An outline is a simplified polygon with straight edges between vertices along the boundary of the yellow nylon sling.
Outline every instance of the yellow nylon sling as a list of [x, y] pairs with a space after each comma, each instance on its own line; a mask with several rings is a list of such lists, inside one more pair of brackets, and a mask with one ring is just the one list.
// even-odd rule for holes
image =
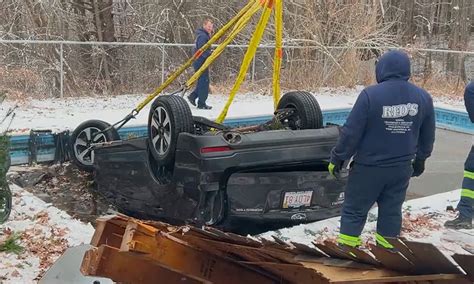
[[238, 76], [230, 93], [229, 98], [224, 108], [219, 116], [216, 121], [218, 123], [222, 123], [225, 119], [227, 115], [229, 107], [232, 103], [235, 96], [244, 80], [251, 62], [255, 54], [264, 32], [273, 9], [273, 0], [266, 0], [265, 3], [265, 8], [256, 27], [256, 29], [249, 43], [249, 46], [244, 57]]
[[255, 6], [255, 3], [259, 3], [259, 0], [251, 0], [244, 8], [221, 29], [201, 48], [185, 63], [179, 67], [176, 71], [171, 74], [163, 84], [156, 88], [154, 92], [151, 94], [137, 106], [134, 110], [137, 114], [148, 104], [155, 98], [160, 94], [179, 76], [188, 68], [192, 65], [193, 62], [201, 56], [203, 52], [210, 48], [212, 44], [218, 40], [232, 27], [244, 16], [249, 12], [249, 10]]
[[235, 25], [233, 30], [228, 36], [213, 52], [207, 59], [204, 63], [193, 75], [185, 84], [185, 88], [188, 89], [192, 86], [212, 63], [221, 55], [224, 50], [235, 38], [245, 27], [250, 21], [253, 15], [259, 11], [262, 7], [258, 0], [252, 6], [238, 21]]
[[276, 111], [280, 98], [281, 94], [280, 79], [280, 75], [283, 55], [283, 51], [282, 47], [283, 43], [283, 0], [276, 0], [275, 3], [275, 50], [273, 72], [273, 94], [274, 108]]

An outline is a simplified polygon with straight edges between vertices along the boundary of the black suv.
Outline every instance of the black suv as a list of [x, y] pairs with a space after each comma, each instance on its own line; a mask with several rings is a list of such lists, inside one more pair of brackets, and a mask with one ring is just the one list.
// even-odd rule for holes
[[[232, 229], [250, 221], [255, 223], [278, 224], [282, 226], [315, 221], [338, 216], [344, 197], [345, 177], [336, 180], [327, 173], [327, 166], [331, 151], [340, 135], [336, 126], [324, 127], [321, 109], [315, 97], [307, 92], [290, 92], [282, 97], [272, 120], [262, 125], [232, 129], [200, 117], [193, 117], [190, 108], [184, 99], [174, 95], [158, 97], [151, 107], [148, 126], [148, 137], [116, 142], [118, 135], [112, 130], [101, 134], [100, 138], [87, 144], [92, 150], [86, 156], [80, 150], [84, 142], [91, 133], [105, 129], [104, 122], [97, 121], [87, 122], [77, 128], [72, 136], [73, 159], [81, 168], [94, 170], [98, 190], [124, 213], [140, 218], [161, 219], [171, 222], [184, 222], [217, 226]], [[78, 158], [90, 156], [87, 165]]]

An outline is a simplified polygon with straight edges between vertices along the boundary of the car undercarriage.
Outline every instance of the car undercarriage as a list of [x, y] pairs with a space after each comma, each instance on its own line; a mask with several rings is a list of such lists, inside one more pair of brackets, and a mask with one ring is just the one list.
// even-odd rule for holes
[[[249, 127], [231, 128], [202, 117], [193, 117], [187, 103], [179, 96], [160, 96], [150, 109], [148, 137], [133, 139], [126, 141], [112, 141], [97, 143], [90, 141], [88, 147], [93, 147], [93, 160], [91, 164], [99, 192], [126, 214], [141, 218], [165, 220], [176, 223], [192, 223], [198, 225], [212, 225], [232, 230], [248, 220], [257, 223], [288, 225], [325, 219], [339, 214], [344, 197], [343, 190], [347, 179], [343, 176], [337, 179], [329, 175], [327, 168], [331, 150], [339, 137], [338, 127], [330, 125], [324, 126], [319, 105], [314, 96], [305, 92], [292, 92], [283, 96], [273, 118], [266, 123]], [[79, 133], [87, 131], [78, 127], [72, 137], [81, 137]], [[76, 152], [80, 152], [81, 146], [76, 139]], [[114, 133], [105, 135], [115, 137]]]

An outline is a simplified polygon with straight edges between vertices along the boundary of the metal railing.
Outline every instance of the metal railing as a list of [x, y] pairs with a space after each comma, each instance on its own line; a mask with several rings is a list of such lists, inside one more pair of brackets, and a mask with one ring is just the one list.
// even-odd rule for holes
[[[101, 42], [93, 41], [89, 42], [75, 41], [41, 40], [14, 40], [0, 39], [0, 48], [8, 48], [8, 45], [50, 45], [59, 46], [59, 66], [57, 66], [59, 75], [59, 96], [64, 98], [65, 88], [65, 46], [102, 46], [115, 47], [119, 46], [138, 47], [156, 47], [160, 49], [161, 53], [161, 82], [164, 82], [166, 75], [167, 48], [185, 48], [192, 50], [195, 44], [165, 43], [137, 42]], [[287, 51], [296, 50], [310, 50], [319, 52], [329, 56], [331, 52], [351, 49], [356, 50], [371, 50], [375, 48], [368, 46], [360, 46], [356, 47], [348, 46], [330, 46], [308, 45], [303, 46], [297, 45], [286, 45], [283, 49]], [[474, 58], [474, 51], [449, 50], [443, 49], [411, 48], [410, 51], [425, 53], [429, 53], [459, 56], [464, 57], [468, 56]], [[252, 83], [255, 79], [256, 71], [256, 58], [254, 58], [250, 72], [250, 76]], [[258, 50], [264, 50], [268, 52], [267, 57], [271, 56], [273, 45], [260, 45]], [[244, 49], [248, 47], [247, 45], [234, 45], [228, 45], [229, 49], [237, 48], [238, 49]], [[384, 50], [400, 48], [395, 46], [385, 46], [376, 48], [379, 50]], [[468, 76], [472, 79], [472, 74]]]

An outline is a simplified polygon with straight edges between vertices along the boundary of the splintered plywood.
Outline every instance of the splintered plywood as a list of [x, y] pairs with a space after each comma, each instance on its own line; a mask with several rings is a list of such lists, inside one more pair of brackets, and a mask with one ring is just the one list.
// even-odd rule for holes
[[411, 263], [412, 263], [416, 262], [416, 258], [410, 250], [403, 242], [403, 241], [407, 241], [405, 239], [395, 238], [388, 238], [387, 236], [386, 240], [397, 250]]
[[376, 266], [380, 266], [381, 264], [373, 257], [366, 252], [363, 251], [355, 248], [350, 248], [349, 252], [356, 256], [357, 260], [363, 263], [364, 263]]
[[91, 241], [91, 245], [97, 247], [103, 245], [107, 245], [113, 247], [119, 248], [122, 242], [122, 238], [125, 231], [126, 221], [118, 219], [102, 218], [97, 220], [96, 229]]
[[139, 255], [120, 252], [116, 249], [108, 246], [102, 246], [86, 252], [81, 268], [81, 272], [85, 275], [106, 277], [111, 279], [115, 282], [126, 283], [140, 283], [147, 284], [158, 283], [162, 281], [162, 283], [211, 283], [205, 280], [185, 274], [170, 268], [148, 260]]
[[331, 258], [325, 257], [316, 257], [305, 255], [298, 255], [294, 258], [300, 263], [304, 262], [311, 263], [318, 263], [323, 264], [327, 266], [339, 267], [359, 269], [366, 270], [372, 270], [377, 269], [375, 266], [363, 263], [355, 262], [351, 260]]
[[283, 283], [290, 282], [288, 283], [309, 284], [320, 284], [331, 283], [328, 278], [326, 278], [319, 272], [301, 265], [284, 264], [268, 263], [244, 263], [248, 265], [257, 267], [262, 268], [275, 274], [282, 276], [281, 281], [275, 283]]
[[318, 250], [318, 249], [310, 247], [306, 245], [294, 242], [291, 242], [291, 244], [295, 247], [293, 251], [298, 254], [303, 254], [318, 257], [324, 257], [327, 256]]
[[320, 273], [323, 278], [328, 279], [330, 283], [346, 284], [351, 283], [357, 284], [360, 283], [440, 283], [465, 284], [470, 283], [463, 276], [450, 274], [427, 275], [413, 276], [407, 276], [394, 271], [383, 269], [369, 270], [357, 269], [327, 266], [323, 264], [313, 263], [307, 263], [303, 262], [302, 264], [306, 267], [314, 270]]
[[298, 263], [294, 260], [294, 256], [291, 252], [278, 250], [271, 248], [258, 248], [241, 245], [220, 242], [198, 238], [188, 238], [184, 235], [183, 238], [189, 244], [204, 251], [239, 261], [264, 262], [287, 263], [297, 264]]
[[139, 223], [129, 223], [122, 242], [121, 251], [136, 252], [141, 253], [151, 260], [186, 274], [195, 276], [216, 283], [238, 284], [239, 283], [274, 283], [275, 278], [247, 268], [234, 261], [200, 250], [190, 245], [186, 242], [178, 239], [166, 233], [158, 233], [152, 238], [153, 233], [149, 231], [152, 228], [148, 228]]
[[326, 241], [324, 244], [319, 244], [313, 243], [318, 249], [322, 251], [329, 256], [333, 258], [345, 259], [355, 261], [358, 259], [341, 250], [337, 248], [335, 244]]
[[247, 246], [255, 247], [257, 248], [262, 247], [262, 243], [251, 239], [249, 238], [230, 233], [225, 233], [221, 231], [211, 227], [206, 227], [206, 231], [207, 231], [214, 234], [220, 238], [216, 241], [232, 244]]
[[329, 241], [325, 241], [324, 244], [320, 244], [320, 247], [324, 246], [328, 252], [331, 252], [331, 255], [338, 255], [342, 258], [359, 262], [363, 263], [377, 266], [380, 264], [377, 260], [367, 253], [361, 250], [354, 248], [347, 247], [344, 250], [334, 243]]
[[[261, 242], [212, 229], [200, 229], [189, 227], [175, 227], [159, 222], [144, 222], [121, 216], [110, 218], [100, 219], [92, 244], [98, 247], [86, 253], [81, 271], [89, 275], [104, 276], [121, 282], [144, 283], [154, 283], [162, 279], [167, 283], [182, 283], [185, 279], [189, 283], [202, 283], [206, 282], [231, 284], [236, 283], [391, 283], [426, 283], [469, 283], [469, 280], [432, 245], [409, 242], [402, 240], [392, 240], [399, 249], [396, 253], [375, 247], [373, 251], [377, 260], [371, 254], [355, 249], [342, 250], [333, 243], [327, 242], [315, 246], [321, 250], [295, 243], [289, 244], [277, 238], [272, 241]], [[469, 264], [470, 258], [460, 258], [460, 265], [464, 265], [467, 272], [473, 269]], [[414, 274], [421, 273], [425, 275], [411, 276], [391, 270], [391, 267]], [[378, 268], [380, 260], [385, 269]], [[427, 275], [425, 274], [448, 273], [452, 274]], [[326, 254], [333, 257], [324, 257]]]
[[313, 243], [314, 246], [328, 255], [332, 258], [337, 258], [349, 260], [362, 263], [376, 266], [380, 266], [380, 263], [371, 255], [366, 252], [359, 249], [355, 248], [346, 247], [345, 250], [341, 249], [338, 245], [334, 243], [329, 241], [325, 241], [324, 243]]
[[472, 280], [474, 283], [474, 255], [465, 255], [455, 254], [454, 256], [453, 254], [453, 259], [457, 262], [466, 273], [470, 280]]
[[325, 278], [329, 279], [331, 283], [336, 283], [348, 281], [359, 281], [378, 280], [389, 277], [400, 276], [400, 273], [388, 270], [382, 269], [366, 269], [356, 268], [358, 269], [340, 267], [330, 266], [320, 263], [306, 262], [302, 262], [303, 266], [314, 270], [320, 273]]
[[411, 262], [406, 259], [403, 255], [396, 251], [392, 251], [379, 247], [376, 245], [372, 245], [371, 248], [372, 253], [376, 256], [377, 260], [386, 268], [410, 274], [414, 274], [416, 270], [415, 265]]
[[416, 267], [417, 274], [461, 274], [460, 270], [438, 249], [432, 244], [416, 242], [408, 241], [404, 241], [404, 243], [413, 254], [417, 260], [414, 263]]

